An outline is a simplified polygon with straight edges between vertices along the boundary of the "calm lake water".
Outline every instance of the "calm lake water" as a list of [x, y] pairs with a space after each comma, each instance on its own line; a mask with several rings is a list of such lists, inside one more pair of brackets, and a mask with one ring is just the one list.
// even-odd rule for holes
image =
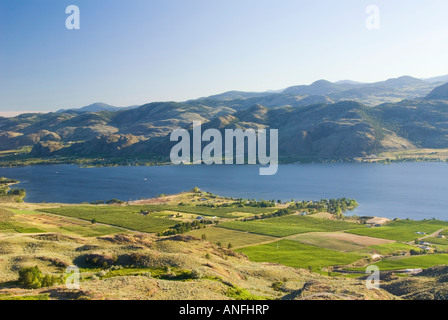
[[358, 215], [372, 215], [393, 218], [429, 219], [434, 217], [443, 220], [448, 220], [448, 163], [401, 163], [389, 165], [372, 164], [339, 163], [328, 164], [281, 165], [276, 176], [258, 176], [258, 166], [177, 166], [143, 167], [82, 168], [70, 165], [25, 167], [21, 168], [0, 168], [0, 175], [21, 180], [19, 187], [27, 189], [27, 202], [43, 202], [77, 203], [116, 198], [126, 200], [153, 197], [159, 194], [172, 194], [191, 189], [196, 186], [219, 195], [259, 199], [304, 200], [318, 200], [322, 198], [333, 198], [346, 197], [356, 199], [361, 205], [354, 213]]

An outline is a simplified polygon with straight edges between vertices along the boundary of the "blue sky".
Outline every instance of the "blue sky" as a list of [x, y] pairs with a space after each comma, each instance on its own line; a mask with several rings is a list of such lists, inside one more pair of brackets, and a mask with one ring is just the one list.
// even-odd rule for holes
[[[260, 91], [310, 83], [323, 78], [333, 81], [345, 79], [372, 82], [405, 75], [428, 77], [448, 74], [448, 0], [396, 0], [392, 1], [332, 0], [132, 0], [125, 1], [99, 0], [1, 0], [0, 5], [0, 112], [21, 111], [46, 111], [83, 106], [100, 101], [119, 106], [141, 104], [153, 101], [182, 101], [231, 90]], [[81, 30], [67, 30], [65, 26], [66, 15], [65, 10], [68, 5], [78, 5], [81, 13]], [[376, 4], [380, 10], [381, 24], [379, 30], [368, 30], [365, 25], [367, 17], [366, 6]]]

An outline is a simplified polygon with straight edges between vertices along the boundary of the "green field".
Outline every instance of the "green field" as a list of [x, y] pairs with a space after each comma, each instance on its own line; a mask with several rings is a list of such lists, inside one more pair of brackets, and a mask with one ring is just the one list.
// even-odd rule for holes
[[401, 243], [387, 243], [389, 244], [372, 245], [360, 251], [365, 252], [373, 252], [377, 254], [384, 255], [390, 255], [394, 253], [406, 252], [410, 252], [410, 250], [415, 249], [413, 250], [417, 249], [413, 246]]
[[[43, 212], [87, 220], [97, 219], [96, 222], [108, 224], [138, 231], [154, 233], [163, 231], [175, 225], [179, 221], [170, 220], [165, 216], [169, 215], [163, 212], [169, 211], [173, 213], [188, 213], [206, 216], [215, 216], [223, 218], [233, 218], [243, 216], [266, 213], [275, 211], [275, 208], [254, 208], [250, 207], [244, 208], [212, 208], [197, 206], [159, 205], [145, 205], [143, 206], [79, 206], [44, 209], [40, 210]], [[144, 216], [140, 215], [140, 210], [153, 212], [151, 216]]]
[[433, 254], [431, 255], [414, 256], [405, 258], [397, 259], [386, 259], [379, 262], [374, 265], [378, 266], [382, 270], [398, 270], [420, 268], [424, 269], [440, 265], [448, 265], [448, 254]]
[[31, 210], [22, 210], [14, 209], [10, 209], [8, 210], [18, 215], [29, 215], [40, 214], [40, 212], [38, 212]]
[[360, 259], [364, 256], [353, 253], [345, 253], [303, 244], [299, 242], [290, 240], [282, 240], [277, 242], [268, 244], [244, 248], [236, 250], [245, 254], [253, 261], [260, 262], [268, 262], [277, 263], [296, 268], [305, 268], [312, 267], [312, 269], [316, 271], [323, 267], [342, 265], [347, 265]]
[[9, 233], [42, 233], [45, 232], [29, 224], [16, 222], [14, 219], [15, 215], [12, 211], [0, 208], [0, 232]]
[[339, 231], [356, 228], [361, 226], [357, 224], [343, 221], [338, 221], [302, 216], [284, 216], [282, 217], [269, 219], [244, 222], [240, 221], [232, 221], [226, 222], [220, 225], [221, 227], [231, 229], [250, 232], [252, 233], [272, 236], [277, 237], [283, 237], [301, 233], [314, 232], [330, 232]]
[[356, 251], [361, 252], [362, 249], [367, 249], [369, 245], [378, 244], [389, 240], [386, 240], [359, 236], [351, 234], [340, 232], [326, 232], [322, 233], [311, 233], [299, 234], [287, 237], [288, 240], [298, 241], [302, 243], [328, 249], [333, 250], [344, 252], [349, 252]]
[[422, 240], [424, 241], [432, 244], [441, 245], [448, 245], [448, 239], [444, 238], [441, 238], [432, 237]]
[[422, 232], [430, 234], [444, 228], [448, 228], [448, 222], [444, 222], [435, 220], [425, 220], [421, 221], [405, 220], [401, 220], [399, 221], [395, 221], [381, 227], [369, 228], [365, 227], [360, 229], [348, 230], [347, 232], [359, 235], [374, 237], [398, 241], [409, 242], [419, 238], [424, 237], [424, 235], [417, 234], [417, 232]]
[[189, 235], [201, 238], [204, 233], [206, 236], [206, 240], [215, 243], [221, 242], [222, 246], [227, 246], [230, 242], [234, 248], [253, 245], [269, 241], [274, 241], [279, 239], [277, 238], [255, 234], [239, 231], [216, 227], [212, 227], [204, 229], [191, 231], [187, 234]]
[[43, 233], [46, 232], [30, 225], [29, 225], [14, 223], [9, 222], [5, 223], [0, 222], [0, 232], [9, 233]]
[[50, 209], [44, 209], [43, 212], [87, 220], [89, 221], [94, 219], [99, 223], [103, 223], [142, 232], [155, 233], [163, 231], [175, 225], [178, 222], [157, 216], [144, 216], [140, 214], [141, 206], [132, 207], [92, 206], [78, 206], [76, 207], [65, 207]]
[[124, 233], [126, 232], [121, 229], [102, 225], [95, 225], [91, 226], [74, 226], [62, 227], [61, 229], [65, 230], [72, 233], [85, 237], [97, 237], [102, 236], [119, 233]]

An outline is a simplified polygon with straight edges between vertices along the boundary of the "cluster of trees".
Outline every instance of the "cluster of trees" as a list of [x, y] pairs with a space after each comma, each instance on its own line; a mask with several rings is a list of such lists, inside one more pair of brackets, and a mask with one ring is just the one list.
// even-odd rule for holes
[[16, 180], [3, 177], [0, 177], [0, 185], [9, 184], [14, 184], [19, 182]]
[[23, 189], [14, 189], [10, 190], [9, 188], [5, 187], [0, 187], [0, 196], [16, 196], [22, 199], [26, 196], [26, 191]]
[[116, 199], [113, 199], [109, 200], [104, 200], [94, 201], [90, 203], [93, 205], [110, 204], [121, 204], [125, 203], [124, 201]]
[[229, 207], [247, 207], [266, 208], [275, 207], [276, 205], [276, 201], [274, 200], [260, 200], [258, 201], [253, 199], [249, 200], [239, 199], [237, 201], [229, 203], [217, 204], [207, 204], [209, 203], [201, 204], [197, 205], [199, 206], [210, 207], [214, 208]]
[[11, 179], [3, 177], [0, 177], [0, 196], [9, 196], [7, 195], [14, 196], [19, 196], [20, 198], [24, 198], [26, 194], [25, 190], [23, 189], [15, 189], [11, 190], [8, 186], [10, 184], [14, 184], [19, 182], [16, 180]]
[[196, 220], [192, 222], [184, 222], [177, 224], [169, 229], [161, 233], [159, 233], [159, 236], [168, 236], [172, 235], [181, 234], [194, 230], [204, 228], [206, 227], [206, 225], [216, 224], [220, 221], [216, 220], [215, 221], [211, 220], [203, 219], [205, 220]]
[[239, 204], [244, 205], [242, 206], [253, 207], [262, 208], [275, 207], [276, 205], [276, 204], [275, 200], [263, 200], [257, 201], [253, 199], [251, 200], [245, 202], [245, 204], [242, 200]]
[[32, 289], [37, 289], [45, 287], [49, 287], [54, 285], [63, 283], [65, 277], [61, 276], [56, 276], [47, 274], [45, 275], [42, 273], [38, 266], [33, 267], [26, 267], [19, 270], [19, 277], [18, 281], [21, 286], [22, 284], [25, 288]]
[[266, 219], [279, 217], [287, 215], [291, 215], [294, 211], [288, 208], [283, 208], [285, 209], [280, 209], [272, 213], [264, 213], [260, 215], [252, 216], [254, 217], [244, 218], [242, 221], [246, 222], [249, 221]]
[[290, 209], [295, 210], [305, 210], [310, 213], [323, 212], [328, 212], [337, 215], [341, 215], [347, 211], [356, 208], [358, 204], [356, 200], [345, 198], [340, 198], [338, 199], [323, 199], [317, 202], [309, 201], [308, 203], [307, 201], [295, 202], [289, 206]]

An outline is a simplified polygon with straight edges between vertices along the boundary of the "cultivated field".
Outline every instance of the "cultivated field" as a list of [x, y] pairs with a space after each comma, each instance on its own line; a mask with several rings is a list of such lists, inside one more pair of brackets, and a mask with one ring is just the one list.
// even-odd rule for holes
[[246, 254], [251, 260], [259, 262], [269, 262], [283, 264], [291, 267], [300, 268], [307, 268], [311, 267], [312, 270], [319, 271], [325, 267], [350, 264], [362, 258], [362, 255], [354, 253], [345, 253], [309, 245], [303, 244], [297, 241], [287, 240], [282, 240], [277, 242], [240, 249], [236, 251]]
[[394, 254], [395, 253], [408, 253], [413, 249], [417, 249], [415, 248], [417, 247], [406, 244], [395, 242], [389, 242], [391, 243], [373, 245], [366, 248], [360, 251], [361, 252], [365, 252], [377, 254], [385, 256]]
[[360, 228], [360, 225], [355, 223], [317, 218], [302, 216], [284, 216], [284, 217], [262, 220], [245, 222], [239, 221], [234, 221], [226, 222], [220, 225], [222, 227], [237, 230], [245, 231], [257, 234], [267, 235], [277, 237], [284, 237], [297, 234], [313, 232], [332, 232], [356, 228]]
[[346, 252], [354, 251], [363, 249], [370, 246], [385, 244], [392, 241], [381, 239], [356, 235], [339, 232], [336, 233], [313, 233], [301, 234], [287, 237], [289, 240], [293, 240], [298, 241], [302, 243], [339, 251]]
[[123, 229], [113, 227], [105, 225], [95, 224], [85, 221], [61, 217], [28, 210], [12, 210], [0, 209], [0, 211], [9, 212], [9, 218], [5, 221], [0, 220], [0, 232], [7, 233], [26, 233], [30, 234], [37, 233], [58, 233], [68, 235], [79, 235], [87, 237], [94, 237], [119, 233], [124, 233]]
[[[384, 271], [390, 270], [394, 270], [419, 269], [424, 269], [442, 265], [448, 265], [448, 254], [431, 254], [427, 255], [415, 256], [400, 258], [402, 257], [391, 258], [385, 259], [374, 264]], [[358, 270], [365, 270], [363, 269], [355, 269]]]
[[195, 230], [188, 233], [188, 235], [194, 236], [200, 238], [204, 235], [206, 236], [206, 240], [215, 243], [220, 243], [224, 246], [226, 246], [230, 243], [235, 249], [241, 247], [254, 245], [267, 242], [278, 241], [278, 238], [266, 236], [239, 231], [216, 227], [210, 227], [205, 229]]
[[94, 219], [98, 222], [137, 231], [152, 233], [161, 232], [175, 225], [176, 222], [166, 218], [162, 215], [156, 214], [149, 216], [143, 216], [140, 212], [141, 210], [148, 211], [158, 209], [158, 210], [162, 209], [158, 206], [77, 206], [75, 207], [64, 207], [49, 209], [43, 209], [42, 211], [63, 216], [71, 217], [90, 221]]
[[407, 242], [423, 237], [422, 233], [430, 234], [442, 229], [448, 228], [448, 222], [432, 220], [415, 221], [409, 220], [392, 221], [385, 226], [372, 228], [359, 228], [352, 230], [348, 230], [347, 232], [359, 235], [380, 238], [398, 241]]

